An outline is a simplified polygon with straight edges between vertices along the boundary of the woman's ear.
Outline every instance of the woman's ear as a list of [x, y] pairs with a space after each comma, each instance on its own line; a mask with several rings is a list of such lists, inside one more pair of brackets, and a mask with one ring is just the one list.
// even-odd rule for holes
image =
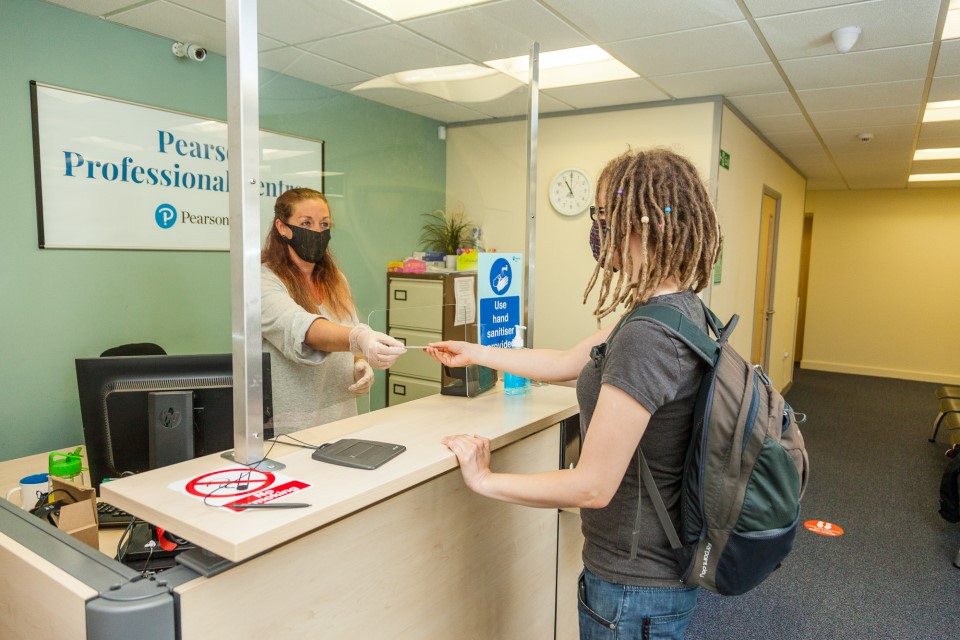
[[289, 231], [286, 224], [282, 222], [279, 218], [274, 218], [274, 224], [275, 228], [280, 235], [284, 237], [289, 239], [292, 235], [287, 235], [284, 231]]

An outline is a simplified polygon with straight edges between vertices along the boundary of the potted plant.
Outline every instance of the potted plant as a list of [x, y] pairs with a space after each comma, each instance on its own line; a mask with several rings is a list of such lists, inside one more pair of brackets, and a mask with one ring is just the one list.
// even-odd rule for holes
[[448, 212], [438, 209], [424, 215], [427, 219], [421, 230], [420, 240], [420, 249], [427, 251], [439, 251], [448, 256], [456, 256], [459, 248], [473, 247], [473, 223], [467, 220], [463, 212]]

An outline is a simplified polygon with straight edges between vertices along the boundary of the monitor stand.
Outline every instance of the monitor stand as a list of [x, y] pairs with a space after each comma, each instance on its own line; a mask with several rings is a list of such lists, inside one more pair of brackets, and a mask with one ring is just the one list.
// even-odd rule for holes
[[263, 458], [258, 461], [250, 463], [239, 460], [236, 458], [234, 449], [223, 453], [221, 457], [246, 466], [262, 471], [278, 471], [285, 468], [285, 464], [267, 458]]

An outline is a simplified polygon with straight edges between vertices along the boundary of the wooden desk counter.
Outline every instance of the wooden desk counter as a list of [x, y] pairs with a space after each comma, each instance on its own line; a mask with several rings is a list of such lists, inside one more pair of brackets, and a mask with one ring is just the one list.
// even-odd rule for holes
[[222, 469], [240, 467], [216, 454], [100, 485], [102, 499], [182, 537], [234, 563], [245, 560], [456, 468], [456, 457], [439, 442], [444, 435], [469, 432], [490, 438], [495, 451], [551, 426], [578, 412], [574, 389], [560, 386], [534, 386], [527, 396], [506, 396], [500, 386], [473, 399], [436, 395], [295, 433], [296, 438], [314, 445], [334, 441], [346, 436], [405, 445], [407, 451], [372, 472], [313, 461], [310, 450], [277, 445], [268, 456], [287, 466], [277, 473], [312, 485], [292, 495], [288, 501], [309, 503], [311, 507], [300, 509], [261, 509], [238, 513], [228, 509], [204, 505], [200, 499], [172, 489], [169, 485]]

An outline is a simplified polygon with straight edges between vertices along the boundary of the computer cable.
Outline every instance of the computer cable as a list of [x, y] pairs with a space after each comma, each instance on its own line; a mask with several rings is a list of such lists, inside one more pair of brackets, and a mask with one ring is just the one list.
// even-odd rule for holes
[[[298, 439], [288, 434], [280, 434], [271, 440], [271, 442], [284, 444], [291, 446], [316, 450], [321, 446], [311, 444]], [[293, 441], [293, 443], [287, 442], [280, 442], [278, 439], [282, 437]]]

